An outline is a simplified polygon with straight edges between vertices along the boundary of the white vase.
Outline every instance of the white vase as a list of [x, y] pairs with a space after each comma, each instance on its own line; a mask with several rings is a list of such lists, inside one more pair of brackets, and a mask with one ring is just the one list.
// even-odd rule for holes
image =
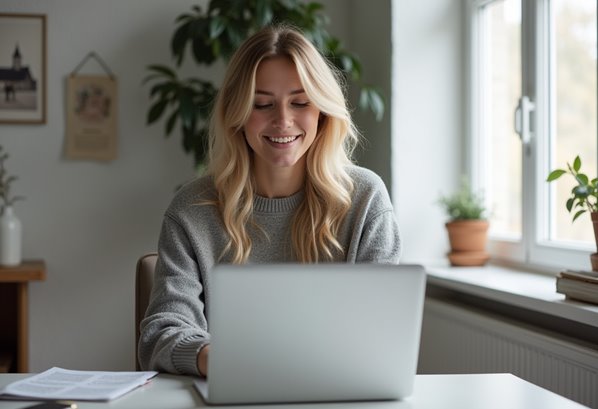
[[5, 266], [12, 266], [19, 265], [22, 261], [21, 257], [22, 239], [22, 228], [21, 223], [15, 214], [12, 206], [5, 206], [0, 216], [0, 265]]

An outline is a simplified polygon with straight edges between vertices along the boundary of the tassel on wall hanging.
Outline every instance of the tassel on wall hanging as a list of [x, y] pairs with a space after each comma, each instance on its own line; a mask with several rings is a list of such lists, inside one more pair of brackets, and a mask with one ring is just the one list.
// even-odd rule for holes
[[[117, 156], [118, 127], [117, 114], [118, 110], [117, 103], [117, 80], [103, 60], [94, 52], [90, 52], [71, 73], [67, 80], [66, 106], [67, 112], [65, 155], [68, 159], [82, 159], [107, 161], [114, 160]], [[77, 75], [78, 70], [91, 58], [95, 59], [102, 67], [107, 75]]]

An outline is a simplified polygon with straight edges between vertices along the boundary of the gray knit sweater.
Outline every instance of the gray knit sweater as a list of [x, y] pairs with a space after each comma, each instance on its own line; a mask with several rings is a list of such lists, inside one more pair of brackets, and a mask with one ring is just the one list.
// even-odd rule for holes
[[[200, 349], [210, 341], [205, 311], [210, 302], [210, 289], [209, 272], [216, 262], [229, 262], [227, 256], [218, 261], [227, 243], [227, 235], [215, 206], [197, 204], [202, 201], [215, 198], [215, 191], [211, 177], [202, 177], [186, 185], [179, 191], [166, 211], [158, 244], [158, 258], [155, 274], [155, 281], [145, 319], [141, 322], [141, 335], [139, 343], [139, 358], [142, 368], [178, 374], [198, 374], [197, 355]], [[337, 239], [346, 250], [345, 255], [340, 255], [336, 262], [350, 262], [398, 263], [401, 249], [399, 231], [387, 190], [381, 179], [371, 171], [352, 165], [348, 170], [354, 182], [355, 189], [352, 196], [352, 205], [344, 221]], [[268, 237], [256, 232], [252, 237], [253, 243], [249, 263], [294, 262], [291, 249], [290, 226], [293, 213], [304, 197], [303, 191], [286, 198], [272, 199], [255, 196], [253, 220], [267, 232]]]

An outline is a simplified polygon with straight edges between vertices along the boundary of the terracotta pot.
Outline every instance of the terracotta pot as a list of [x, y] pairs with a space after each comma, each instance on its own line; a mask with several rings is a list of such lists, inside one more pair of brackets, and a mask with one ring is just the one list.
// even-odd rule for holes
[[447, 256], [452, 266], [482, 266], [486, 264], [489, 259], [489, 254], [484, 251], [459, 251], [457, 252], [450, 252]]
[[459, 220], [446, 223], [447, 230], [451, 247], [451, 251], [448, 255], [449, 260], [453, 266], [484, 266], [489, 259], [489, 255], [485, 251], [487, 240], [487, 233], [489, 225], [488, 221], [484, 220]]
[[[598, 212], [591, 212], [591, 220], [592, 220], [595, 239], [596, 248], [598, 249]], [[591, 265], [593, 271], [598, 271], [598, 253], [592, 253], [590, 256]]]
[[488, 221], [484, 220], [458, 220], [446, 223], [446, 227], [448, 232], [450, 245], [453, 252], [460, 251], [484, 251], [486, 246], [487, 238], [487, 233], [489, 225]]
[[593, 225], [594, 234], [595, 238], [595, 243], [598, 251], [598, 212], [591, 212], [591, 218]]

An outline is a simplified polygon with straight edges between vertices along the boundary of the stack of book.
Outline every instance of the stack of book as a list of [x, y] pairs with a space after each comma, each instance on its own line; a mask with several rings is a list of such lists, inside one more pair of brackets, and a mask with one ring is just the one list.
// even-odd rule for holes
[[563, 294], [568, 298], [598, 304], [598, 272], [594, 271], [580, 271], [566, 270], [558, 273], [556, 284], [557, 292]]

